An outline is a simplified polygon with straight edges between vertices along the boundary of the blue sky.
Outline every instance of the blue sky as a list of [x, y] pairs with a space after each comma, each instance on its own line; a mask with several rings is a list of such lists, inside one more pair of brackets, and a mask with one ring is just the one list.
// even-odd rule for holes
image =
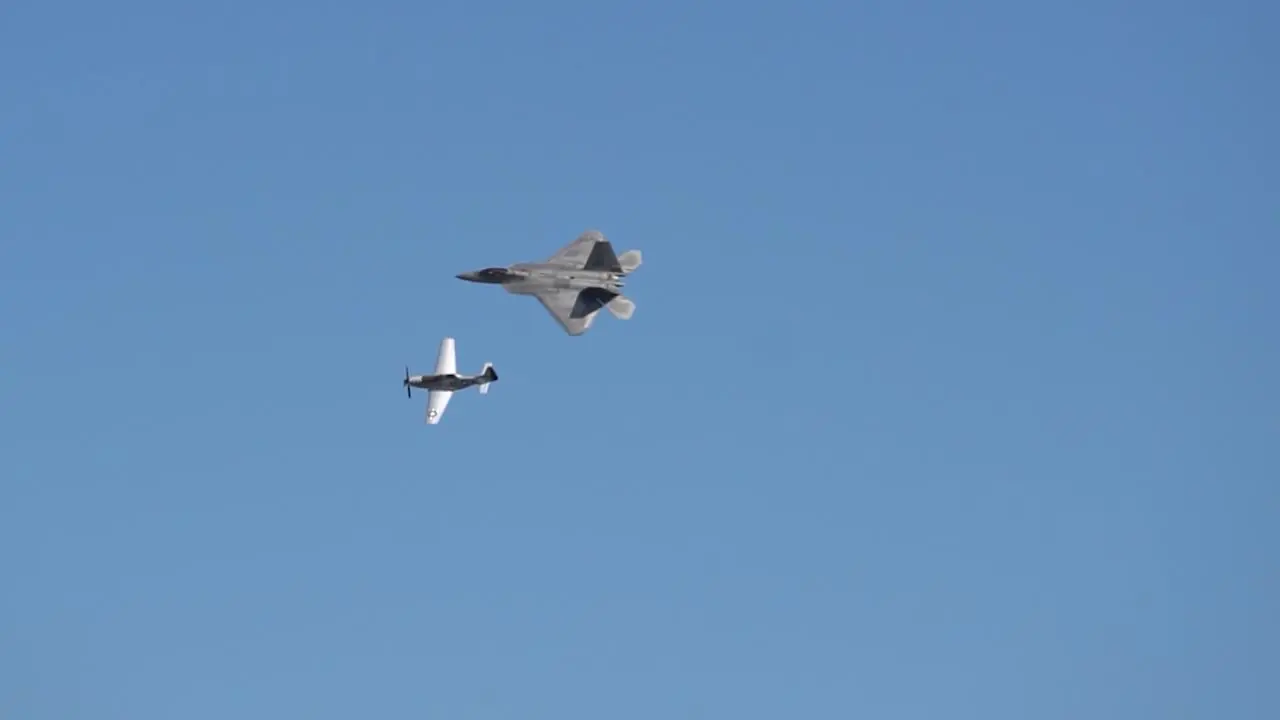
[[[1280, 200], [1275, 37], [1280, 11], [1261, 3], [585, 3], [243, 3], [75, 2], [6, 4], [0, 28], [0, 714], [26, 720], [267, 717], [504, 719], [869, 717], [902, 719], [1269, 718], [1280, 716], [1277, 403]], [[590, 226], [646, 259], [627, 287], [639, 309], [628, 323], [605, 317], [581, 338], [566, 337], [534, 301], [453, 279], [459, 271], [544, 257]], [[489, 396], [459, 395], [440, 426], [423, 426], [423, 398], [404, 399], [402, 369], [428, 370], [441, 336], [454, 335], [464, 372], [493, 360], [502, 377]]]

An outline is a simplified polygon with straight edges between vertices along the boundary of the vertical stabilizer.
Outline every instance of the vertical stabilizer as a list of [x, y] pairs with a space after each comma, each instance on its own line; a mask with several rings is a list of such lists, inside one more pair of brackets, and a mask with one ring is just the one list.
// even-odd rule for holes
[[596, 241], [582, 269], [599, 271], [616, 272], [621, 272], [620, 261], [616, 256], [609, 241], [602, 239]]
[[489, 384], [497, 380], [498, 376], [494, 368], [492, 363], [485, 363], [482, 369], [481, 376], [485, 381], [479, 387], [480, 394], [487, 394], [489, 389]]

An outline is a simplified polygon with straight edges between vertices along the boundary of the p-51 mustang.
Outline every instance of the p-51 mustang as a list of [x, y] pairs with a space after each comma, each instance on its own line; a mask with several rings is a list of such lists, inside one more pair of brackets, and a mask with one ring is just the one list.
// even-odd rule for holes
[[407, 394], [411, 399], [411, 388], [416, 387], [428, 391], [425, 420], [426, 424], [438, 424], [442, 417], [454, 392], [478, 385], [480, 394], [487, 394], [490, 383], [498, 380], [498, 376], [491, 363], [485, 363], [480, 374], [475, 376], [459, 375], [457, 371], [455, 341], [453, 337], [444, 337], [439, 347], [437, 359], [433, 373], [429, 375], [410, 375], [406, 365], [404, 383]]
[[568, 334], [576, 336], [586, 333], [600, 309], [606, 308], [618, 319], [629, 319], [635, 311], [635, 303], [620, 293], [624, 278], [641, 265], [642, 257], [640, 250], [631, 250], [617, 256], [608, 240], [598, 230], [588, 230], [545, 261], [516, 263], [506, 267], [494, 267], [458, 274], [457, 278], [478, 283], [502, 285], [507, 292], [519, 295], [532, 295], [544, 306]]

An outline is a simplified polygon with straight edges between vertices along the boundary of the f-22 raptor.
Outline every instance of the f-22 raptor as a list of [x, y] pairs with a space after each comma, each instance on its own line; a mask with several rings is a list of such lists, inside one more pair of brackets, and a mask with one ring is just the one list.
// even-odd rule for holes
[[425, 423], [434, 425], [439, 423], [454, 392], [478, 385], [480, 394], [487, 394], [490, 383], [499, 380], [492, 363], [485, 363], [479, 375], [471, 376], [458, 374], [457, 369], [455, 340], [451, 337], [444, 337], [439, 346], [437, 360], [432, 375], [410, 375], [408, 367], [405, 368], [404, 386], [407, 394], [411, 399], [411, 388], [416, 387], [428, 390]]
[[480, 283], [502, 285], [508, 293], [533, 296], [544, 306], [569, 335], [577, 336], [587, 332], [600, 309], [606, 308], [616, 317], [623, 320], [629, 319], [635, 311], [635, 303], [621, 293], [625, 277], [641, 265], [642, 257], [640, 250], [631, 250], [617, 256], [608, 240], [598, 230], [588, 230], [543, 262], [523, 262], [504, 267], [493, 267], [457, 275], [459, 279]]

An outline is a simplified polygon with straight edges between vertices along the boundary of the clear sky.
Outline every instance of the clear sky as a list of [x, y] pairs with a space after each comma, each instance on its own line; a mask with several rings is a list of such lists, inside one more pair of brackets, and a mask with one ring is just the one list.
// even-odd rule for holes
[[[1280, 8], [1264, 2], [685, 2], [204, 3], [48, 1], [0, 6], [0, 716], [17, 720], [213, 720], [284, 717], [598, 720], [837, 718], [1039, 720], [1280, 718], [1280, 411], [1278, 86]], [[602, 316], [587, 336], [567, 337], [534, 301], [454, 279], [456, 272], [546, 257], [589, 227], [645, 257], [626, 289], [639, 308], [630, 322]], [[502, 378], [489, 395], [459, 394], [439, 427], [423, 425], [424, 396], [404, 397], [402, 367], [428, 371], [441, 336], [454, 335], [463, 372], [493, 360]]]

